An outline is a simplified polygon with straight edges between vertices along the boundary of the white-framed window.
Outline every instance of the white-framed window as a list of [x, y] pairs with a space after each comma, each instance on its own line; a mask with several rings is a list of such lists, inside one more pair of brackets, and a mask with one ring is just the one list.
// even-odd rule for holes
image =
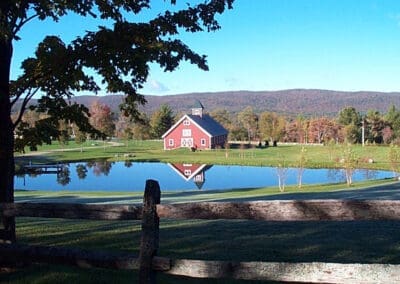
[[207, 139], [203, 138], [199, 141], [201, 142], [201, 146], [205, 146], [206, 144], [206, 140]]
[[183, 129], [182, 132], [182, 136], [185, 137], [191, 137], [192, 136], [191, 131], [191, 129]]
[[183, 125], [188, 126], [190, 125], [190, 121], [187, 119], [186, 119], [183, 121]]
[[185, 169], [184, 172], [185, 177], [186, 176], [190, 176], [192, 173], [190, 169]]
[[174, 139], [169, 139], [168, 142], [169, 147], [170, 146], [174, 146]]
[[202, 182], [203, 180], [203, 175], [201, 174], [199, 174], [195, 176], [194, 179], [195, 182], [200, 182], [198, 181]]

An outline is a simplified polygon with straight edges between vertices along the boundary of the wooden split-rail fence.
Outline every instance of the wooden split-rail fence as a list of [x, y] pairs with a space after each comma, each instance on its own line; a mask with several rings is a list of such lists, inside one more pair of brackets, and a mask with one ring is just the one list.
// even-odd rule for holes
[[[180, 259], [157, 256], [157, 251], [159, 244], [159, 218], [180, 219], [245, 219], [271, 221], [336, 221], [359, 220], [400, 220], [400, 201], [386, 200], [373, 200], [367, 201], [345, 200], [273, 201], [236, 202], [210, 202], [160, 205], [160, 189], [157, 181], [149, 180], [146, 183], [143, 205], [109, 205], [42, 203], [0, 203], [0, 213], [3, 218], [18, 217], [32, 217], [107, 220], [142, 220], [142, 231], [140, 252], [138, 257], [128, 254], [115, 254], [77, 249], [22, 245], [16, 243], [0, 244], [0, 264], [24, 262], [34, 262], [70, 265], [89, 268], [96, 267], [118, 269], [139, 269], [138, 283], [156, 283], [156, 272], [199, 278], [223, 278], [288, 282], [319, 283], [400, 283], [400, 265], [390, 264], [352, 264], [313, 262], [296, 263], [278, 262], [250, 262]], [[0, 230], [0, 238], [7, 236]]]

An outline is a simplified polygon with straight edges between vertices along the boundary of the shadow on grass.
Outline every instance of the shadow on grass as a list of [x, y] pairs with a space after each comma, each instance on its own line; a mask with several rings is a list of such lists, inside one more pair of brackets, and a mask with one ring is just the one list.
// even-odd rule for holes
[[[400, 221], [347, 221], [339, 222], [335, 221], [325, 222], [273, 222], [238, 220], [160, 220], [160, 242], [159, 255], [174, 258], [182, 258], [216, 260], [247, 261], [266, 261], [309, 262], [316, 261], [346, 263], [389, 263], [396, 264], [400, 263]], [[138, 253], [140, 239], [141, 225], [140, 221], [93, 221], [33, 218], [17, 218], [17, 233], [18, 241], [26, 244], [68, 246], [90, 249], [111, 250]]]
[[[343, 263], [383, 263], [400, 264], [400, 222], [389, 221], [371, 222], [270, 222], [235, 220], [216, 220], [212, 221], [194, 220], [162, 220], [160, 231], [160, 246], [158, 255], [167, 257], [211, 260], [254, 261], [311, 262], [317, 261]], [[115, 222], [107, 221], [74, 221], [58, 219], [24, 218], [17, 218], [17, 233], [19, 242], [27, 244], [74, 247], [115, 251], [137, 254], [140, 240], [140, 222], [130, 221]], [[55, 266], [38, 265], [0, 275], [0, 279], [7, 283], [131, 283], [137, 279], [137, 273], [133, 271], [115, 271], [103, 269], [83, 269]], [[176, 277], [158, 274], [159, 283], [249, 283], [245, 281], [196, 279]]]

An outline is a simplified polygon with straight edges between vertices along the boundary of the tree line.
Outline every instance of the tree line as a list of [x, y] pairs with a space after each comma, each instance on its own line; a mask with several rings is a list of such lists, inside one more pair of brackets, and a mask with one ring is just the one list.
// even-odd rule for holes
[[400, 111], [393, 104], [384, 115], [377, 110], [370, 110], [364, 114], [360, 112], [354, 107], [346, 107], [339, 111], [336, 117], [321, 116], [315, 117], [307, 117], [300, 115], [293, 117], [267, 111], [257, 113], [250, 107], [246, 107], [236, 115], [232, 115], [225, 110], [221, 109], [212, 111], [210, 115], [228, 129], [231, 140], [264, 141], [268, 143], [284, 142], [303, 143], [322, 143], [324, 144], [333, 142], [338, 143], [343, 143], [345, 142], [353, 144], [361, 143], [378, 144], [400, 143]]
[[[375, 109], [363, 114], [354, 107], [345, 107], [334, 117], [323, 116], [315, 117], [307, 117], [300, 115], [294, 117], [267, 111], [259, 113], [255, 112], [252, 107], [246, 107], [235, 115], [223, 109], [215, 109], [208, 114], [229, 131], [229, 140], [258, 142], [272, 145], [278, 142], [309, 143], [350, 143], [355, 144], [359, 143], [380, 144], [400, 144], [400, 111], [393, 104], [384, 115]], [[88, 116], [91, 126], [98, 130], [93, 137], [104, 139], [108, 137], [115, 137], [128, 140], [133, 139], [140, 140], [159, 139], [184, 113], [174, 113], [169, 105], [164, 104], [151, 114], [141, 113], [138, 119], [134, 119], [121, 113], [117, 114], [113, 113], [108, 105], [96, 101], [89, 106]], [[35, 139], [27, 136], [27, 130], [33, 127], [47, 116], [34, 111], [27, 111], [22, 118], [21, 126], [16, 132], [16, 150], [21, 151]], [[88, 135], [75, 124], [65, 120], [60, 120], [58, 124], [57, 136], [52, 137], [62, 143], [66, 143], [72, 136], [77, 143], [83, 143]], [[35, 142], [31, 145], [39, 144]]]

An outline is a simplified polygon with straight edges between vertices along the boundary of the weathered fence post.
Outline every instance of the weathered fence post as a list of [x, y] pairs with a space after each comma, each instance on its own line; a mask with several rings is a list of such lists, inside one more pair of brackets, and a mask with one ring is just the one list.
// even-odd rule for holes
[[4, 216], [4, 212], [0, 212], [0, 218], [2, 226], [0, 226], [0, 243], [15, 243], [16, 241], [15, 221], [15, 217], [13, 216]]
[[156, 272], [152, 270], [152, 261], [157, 252], [159, 241], [159, 218], [156, 210], [156, 205], [160, 203], [160, 188], [158, 182], [154, 180], [147, 180], [144, 195], [143, 204], [142, 227], [141, 243], [139, 257], [139, 283], [142, 284], [156, 283]]

